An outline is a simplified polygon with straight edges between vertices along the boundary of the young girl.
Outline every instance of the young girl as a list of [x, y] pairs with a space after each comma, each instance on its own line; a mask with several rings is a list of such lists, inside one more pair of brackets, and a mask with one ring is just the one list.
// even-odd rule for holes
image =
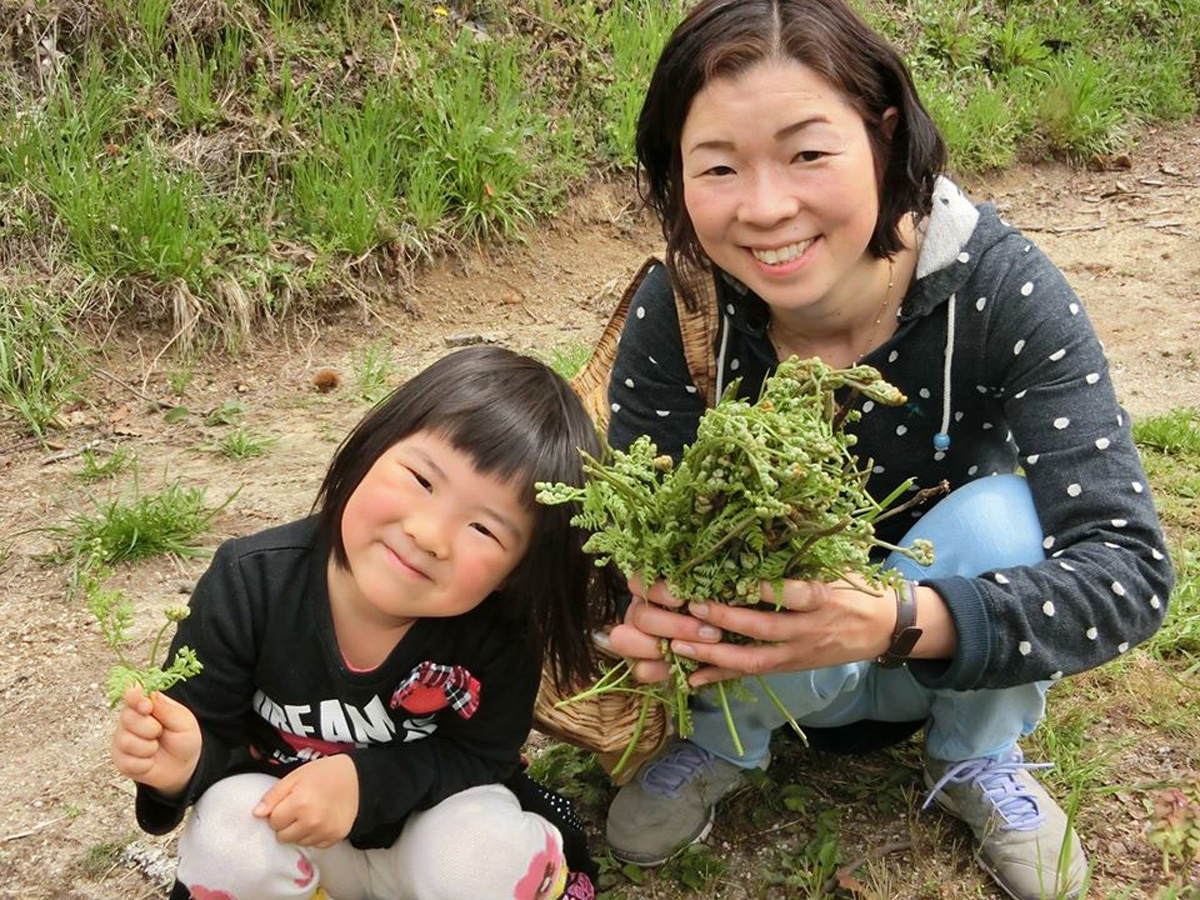
[[547, 803], [517, 774], [546, 647], [560, 680], [591, 677], [589, 635], [605, 604], [568, 510], [535, 504], [533, 482], [581, 480], [580, 448], [596, 451], [594, 426], [568, 385], [542, 363], [498, 348], [470, 348], [436, 362], [392, 394], [358, 425], [335, 454], [310, 518], [222, 544], [197, 586], [172, 648], [190, 645], [205, 667], [200, 675], [147, 699], [136, 686], [126, 693], [111, 747], [115, 766], [137, 783], [137, 821], [150, 834], [170, 831], [197, 805], [181, 837], [175, 900], [269, 900], [326, 896], [339, 900], [546, 900], [592, 896], [587, 876], [568, 875], [562, 832], [577, 828], [568, 813], [562, 830], [517, 801], [561, 820], [561, 803]]

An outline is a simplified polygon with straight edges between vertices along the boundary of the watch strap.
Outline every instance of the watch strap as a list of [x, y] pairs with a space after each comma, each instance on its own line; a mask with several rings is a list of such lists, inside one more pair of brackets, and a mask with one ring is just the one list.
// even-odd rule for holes
[[896, 584], [896, 595], [897, 617], [888, 649], [881, 655], [875, 659], [875, 664], [883, 668], [897, 668], [906, 662], [923, 633], [922, 629], [916, 627], [916, 582], [905, 579]]

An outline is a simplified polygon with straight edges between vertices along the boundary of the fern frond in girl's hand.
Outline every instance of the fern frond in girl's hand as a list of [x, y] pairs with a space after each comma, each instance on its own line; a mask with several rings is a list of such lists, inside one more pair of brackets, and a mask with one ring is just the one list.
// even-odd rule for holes
[[[884, 405], [902, 405], [907, 398], [869, 365], [836, 370], [815, 359], [791, 358], [765, 383], [757, 403], [738, 399], [736, 382], [700, 420], [695, 441], [685, 449], [678, 464], [659, 453], [649, 436], [640, 437], [626, 452], [614, 451], [603, 461], [585, 455], [585, 486], [538, 484], [538, 501], [550, 504], [573, 502], [580, 506], [572, 522], [592, 533], [585, 546], [600, 566], [613, 561], [626, 575], [639, 574], [647, 584], [662, 579], [678, 599], [744, 605], [760, 602], [760, 583], [792, 579], [832, 581], [854, 572], [881, 587], [896, 580], [869, 557], [872, 549], [899, 550], [925, 564], [932, 563], [932, 546], [923, 541], [901, 549], [876, 538], [874, 524], [942, 490], [923, 491], [892, 509], [892, 505], [911, 488], [911, 478], [879, 502], [866, 492], [872, 462], [860, 463], [851, 450], [857, 439], [842, 428], [862, 415], [852, 407], [858, 394]], [[675, 670], [673, 696], [661, 698], [677, 713], [680, 735], [688, 735], [687, 675], [697, 664], [666, 653]], [[852, 396], [839, 405], [834, 393], [847, 388]]]
[[127, 632], [132, 620], [132, 606], [129, 600], [121, 591], [101, 586], [99, 573], [89, 572], [84, 577], [84, 587], [89, 608], [98, 620], [103, 638], [116, 655], [118, 661], [110, 670], [106, 683], [106, 693], [111, 707], [115, 707], [122, 697], [127, 687], [134, 683], [140, 684], [147, 696], [156, 691], [165, 690], [177, 683], [199, 673], [203, 667], [192, 649], [186, 646], [180, 647], [171, 663], [165, 669], [155, 663], [159, 648], [170, 627], [188, 616], [188, 607], [170, 607], [163, 612], [167, 622], [159, 629], [152, 645], [146, 665], [140, 666], [130, 661], [125, 654], [125, 648], [130, 641]]

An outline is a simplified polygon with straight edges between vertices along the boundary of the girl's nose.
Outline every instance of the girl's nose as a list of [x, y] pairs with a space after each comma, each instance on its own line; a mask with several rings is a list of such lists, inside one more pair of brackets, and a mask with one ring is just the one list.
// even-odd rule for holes
[[415, 546], [420, 550], [438, 559], [444, 559], [448, 556], [451, 542], [451, 524], [447, 518], [432, 512], [410, 514], [405, 523], [405, 527]]
[[800, 201], [784, 176], [773, 167], [764, 167], [755, 171], [745, 183], [744, 192], [738, 211], [738, 219], [743, 223], [765, 228], [770, 227], [795, 216], [800, 211]]

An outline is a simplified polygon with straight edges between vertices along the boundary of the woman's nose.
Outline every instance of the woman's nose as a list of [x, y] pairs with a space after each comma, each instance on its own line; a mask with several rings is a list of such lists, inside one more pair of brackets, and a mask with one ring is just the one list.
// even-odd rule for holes
[[800, 209], [800, 202], [783, 173], [772, 166], [757, 169], [745, 183], [744, 193], [738, 212], [738, 218], [742, 222], [760, 227], [771, 227], [796, 215]]

